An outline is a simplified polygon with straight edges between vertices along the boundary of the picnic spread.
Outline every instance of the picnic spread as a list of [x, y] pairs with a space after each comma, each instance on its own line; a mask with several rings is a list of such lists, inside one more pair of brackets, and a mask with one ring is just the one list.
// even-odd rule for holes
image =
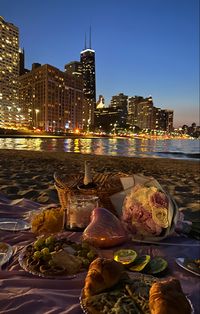
[[200, 249], [198, 240], [190, 237], [183, 230], [180, 232], [181, 215], [175, 201], [154, 178], [136, 174], [130, 175], [123, 173], [91, 173], [89, 166], [85, 164], [85, 173], [68, 176], [63, 174], [54, 173], [55, 185], [59, 198], [59, 204], [50, 204], [45, 207], [40, 204], [27, 199], [10, 200], [6, 195], [0, 194], [0, 313], [65, 313], [78, 314], [85, 313], [89, 314], [102, 313], [148, 313], [152, 314], [171, 313], [199, 313], [200, 307], [199, 299], [200, 285]]

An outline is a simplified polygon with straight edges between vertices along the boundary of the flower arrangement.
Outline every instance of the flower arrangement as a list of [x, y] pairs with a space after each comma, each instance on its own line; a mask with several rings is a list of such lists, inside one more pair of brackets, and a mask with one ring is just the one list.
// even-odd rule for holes
[[151, 237], [163, 236], [170, 227], [171, 227], [173, 212], [172, 204], [166, 194], [156, 186], [146, 186], [138, 184], [132, 188], [130, 192], [125, 198], [123, 204], [121, 219], [124, 225], [126, 230], [130, 233], [136, 236]]

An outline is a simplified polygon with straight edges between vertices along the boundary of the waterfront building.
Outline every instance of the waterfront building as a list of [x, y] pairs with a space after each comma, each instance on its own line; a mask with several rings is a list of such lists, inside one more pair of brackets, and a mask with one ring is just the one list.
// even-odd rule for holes
[[173, 110], [165, 109], [163, 109], [163, 112], [165, 124], [165, 130], [168, 132], [172, 132], [173, 130], [173, 118], [174, 114]]
[[120, 129], [121, 128], [126, 128], [127, 124], [128, 110], [128, 96], [123, 94], [124, 93], [120, 93], [117, 95], [112, 96], [110, 104], [110, 108], [114, 111], [112, 112], [116, 112], [117, 116], [119, 117], [117, 123]]
[[127, 104], [128, 96], [123, 94], [124, 93], [120, 93], [117, 95], [112, 96], [110, 104], [110, 107], [122, 107], [127, 108]]
[[109, 107], [102, 107], [98, 105], [95, 111], [96, 129], [104, 131], [109, 132], [114, 129], [120, 131], [124, 130], [131, 131], [134, 129], [140, 130], [144, 129], [153, 130], [162, 130], [168, 132], [173, 131], [173, 111], [154, 107], [153, 100], [151, 96], [145, 98], [141, 96], [135, 96], [129, 97], [121, 93], [117, 95], [112, 97], [111, 102]]
[[82, 68], [83, 88], [84, 99], [83, 108], [83, 127], [88, 130], [93, 129], [94, 125], [94, 113], [96, 106], [96, 86], [95, 65], [95, 52], [91, 47], [91, 30], [90, 32], [90, 37], [89, 48], [87, 48], [86, 39], [85, 40], [85, 46], [83, 50], [81, 51], [80, 56], [80, 60]]
[[140, 96], [136, 96], [132, 97], [128, 97], [128, 117], [127, 121], [129, 125], [129, 127], [132, 126], [136, 126], [140, 128], [141, 129], [153, 129], [154, 127], [153, 112], [153, 102], [152, 97], [144, 98]]
[[122, 93], [119, 94], [114, 96], [113, 95], [109, 107], [105, 107], [104, 103], [104, 99], [102, 95], [100, 95], [97, 107], [95, 111], [95, 128], [98, 130], [103, 130], [106, 132], [114, 132], [114, 134], [117, 129], [124, 129], [126, 128], [127, 116], [127, 102], [128, 96], [127, 96]]
[[103, 131], [108, 133], [112, 132], [115, 133], [116, 129], [120, 127], [121, 127], [120, 120], [121, 122], [121, 112], [120, 110], [116, 110], [116, 108], [112, 107], [102, 107], [104, 108], [99, 108], [95, 110], [95, 130], [98, 131]]
[[38, 63], [34, 63], [30, 72], [20, 76], [19, 79], [19, 98], [24, 110], [29, 115], [29, 122], [31, 127], [36, 128], [50, 132], [64, 132], [78, 128], [82, 129], [83, 86], [81, 78], [71, 75], [56, 68], [48, 64], [42, 65]]
[[23, 122], [24, 118], [18, 99], [18, 87], [19, 65], [19, 31], [18, 27], [11, 23], [5, 21], [3, 17], [0, 17], [0, 128], [15, 128], [20, 126]]
[[153, 107], [153, 119], [154, 125], [153, 129], [156, 130], [160, 130], [168, 132], [172, 132], [173, 130], [173, 111], [171, 110], [163, 109], [155, 107]]

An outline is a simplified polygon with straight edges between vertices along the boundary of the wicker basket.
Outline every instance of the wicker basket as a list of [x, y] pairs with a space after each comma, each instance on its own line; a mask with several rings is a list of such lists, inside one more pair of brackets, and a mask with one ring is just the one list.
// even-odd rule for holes
[[121, 185], [120, 177], [124, 177], [129, 175], [122, 173], [98, 173], [96, 172], [93, 176], [93, 182], [97, 187], [88, 189], [82, 189], [78, 187], [83, 184], [83, 180], [84, 174], [74, 175], [63, 176], [56, 173], [54, 175], [55, 183], [55, 187], [58, 193], [59, 200], [62, 208], [67, 209], [71, 195], [79, 194], [88, 195], [96, 195], [99, 199], [99, 206], [103, 207], [109, 210], [115, 214], [117, 214], [111, 201], [110, 196], [123, 190], [122, 183]]

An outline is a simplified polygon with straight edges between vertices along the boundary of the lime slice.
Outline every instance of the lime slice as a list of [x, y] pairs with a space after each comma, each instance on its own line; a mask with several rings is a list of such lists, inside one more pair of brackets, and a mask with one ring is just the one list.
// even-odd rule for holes
[[123, 249], [116, 251], [114, 254], [114, 260], [123, 264], [128, 264], [133, 263], [137, 256], [137, 253], [133, 250], [129, 249]]
[[139, 272], [143, 270], [146, 265], [150, 262], [150, 255], [143, 255], [138, 257], [137, 257], [133, 263], [133, 264], [129, 269], [129, 270]]
[[166, 260], [161, 257], [157, 256], [158, 257], [155, 257], [148, 263], [147, 268], [146, 270], [148, 274], [157, 274], [163, 271], [167, 268], [168, 264]]

